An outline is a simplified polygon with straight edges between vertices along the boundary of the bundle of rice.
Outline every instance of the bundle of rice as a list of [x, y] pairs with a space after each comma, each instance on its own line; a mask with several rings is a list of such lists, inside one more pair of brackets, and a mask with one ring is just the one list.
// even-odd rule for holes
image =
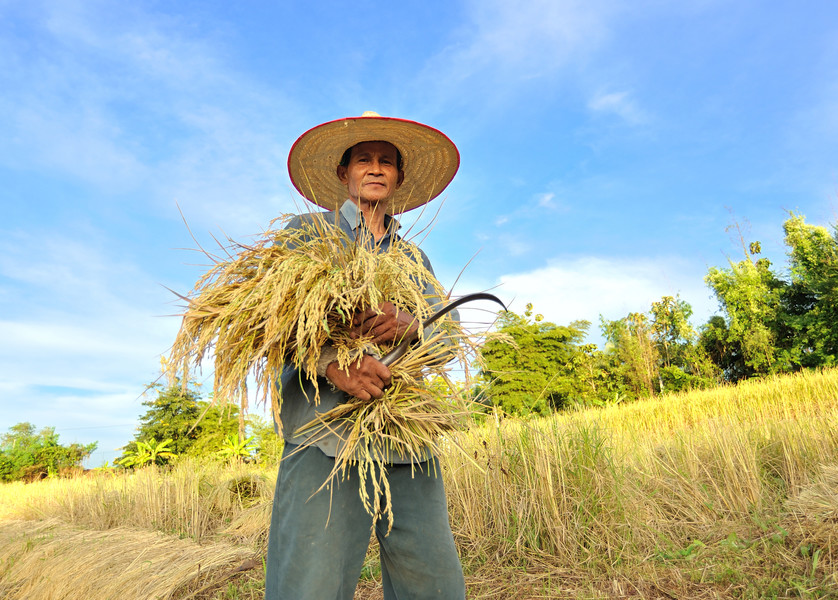
[[[216, 263], [199, 281], [187, 297], [188, 304], [168, 364], [186, 382], [189, 368], [212, 356], [215, 398], [222, 403], [239, 397], [243, 414], [247, 408], [247, 376], [254, 375], [259, 400], [271, 402], [272, 412], [280, 425], [280, 375], [285, 364], [296, 367], [317, 386], [316, 370], [321, 351], [328, 341], [336, 350], [339, 367], [345, 369], [371, 346], [372, 335], [354, 338], [348, 333], [355, 313], [388, 301], [424, 322], [445, 296], [442, 286], [423, 265], [419, 250], [408, 242], [393, 240], [388, 251], [376, 252], [363, 239], [357, 242], [316, 214], [307, 218], [281, 217], [280, 225], [294, 218], [294, 227], [271, 229], [254, 245], [233, 244], [225, 260], [213, 259]], [[352, 398], [308, 425], [316, 441], [318, 431], [326, 432], [340, 424], [346, 441], [336, 459], [334, 477], [344, 473], [356, 465], [363, 481], [371, 481], [376, 491], [389, 495], [385, 470], [373, 468], [371, 457], [402, 456], [418, 457], [425, 448], [434, 447], [438, 435], [459, 425], [469, 410], [460, 388], [449, 379], [446, 366], [453, 357], [468, 365], [477, 349], [455, 321], [445, 316], [431, 336], [419, 331], [419, 341], [391, 365], [392, 383], [382, 399], [369, 401]], [[379, 516], [390, 508], [380, 506], [375, 498], [364, 498], [369, 513]], [[422, 295], [427, 283], [436, 291], [434, 299]], [[383, 356], [400, 340], [376, 349]]]

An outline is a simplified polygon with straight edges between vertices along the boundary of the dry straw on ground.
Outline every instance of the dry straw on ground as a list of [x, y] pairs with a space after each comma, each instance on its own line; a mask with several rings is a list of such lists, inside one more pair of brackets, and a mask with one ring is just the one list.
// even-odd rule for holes
[[[345, 369], [371, 348], [371, 335], [353, 338], [349, 332], [354, 313], [389, 302], [423, 322], [440, 306], [446, 293], [424, 264], [419, 249], [411, 243], [395, 238], [384, 252], [369, 238], [352, 239], [318, 213], [277, 220], [286, 228], [270, 230], [253, 245], [231, 243], [224, 259], [209, 256], [216, 262], [185, 299], [189, 302], [168, 363], [186, 382], [189, 371], [211, 356], [215, 372], [214, 391], [218, 400], [240, 399], [242, 415], [247, 408], [247, 377], [255, 377], [258, 399], [271, 402], [273, 414], [279, 423], [280, 407], [280, 373], [289, 364], [299, 369], [302, 376], [315, 385], [315, 404], [320, 399], [316, 371], [322, 350], [328, 343], [336, 349], [339, 366]], [[365, 401], [353, 398], [308, 425], [312, 441], [334, 429], [342, 431], [346, 442], [336, 460], [335, 477], [356, 466], [364, 480], [373, 482], [374, 498], [365, 499], [369, 512], [380, 513], [379, 499], [389, 494], [385, 473], [368, 468], [371, 457], [420, 457], [442, 433], [460, 426], [469, 409], [460, 388], [447, 377], [449, 360], [458, 357], [465, 366], [474, 360], [476, 348], [456, 322], [446, 316], [432, 332], [419, 331], [419, 342], [391, 365], [392, 383], [381, 400]], [[382, 356], [402, 340], [395, 340], [392, 344], [373, 348]], [[433, 298], [423, 295], [426, 288], [434, 290]]]
[[147, 598], [188, 600], [223, 585], [226, 580], [243, 570], [261, 567], [261, 562], [252, 550], [220, 543], [199, 545], [193, 542], [154, 532], [124, 528], [116, 528], [105, 531], [77, 529], [54, 520], [35, 524], [25, 521], [0, 523], [0, 565], [5, 565], [0, 584], [0, 597], [10, 600], [76, 600], [80, 598], [97, 598], [118, 600]]
[[[452, 446], [443, 445], [440, 456], [454, 534], [467, 576], [469, 597], [502, 600], [542, 598], [684, 598], [737, 600], [764, 598], [838, 598], [838, 369], [781, 377], [525, 421], [493, 419], [462, 434], [448, 435], [482, 464], [480, 470]], [[152, 468], [73, 479], [49, 479], [34, 484], [12, 483], [0, 485], [0, 520], [58, 518], [75, 526], [101, 530], [115, 527], [154, 529], [200, 541], [206, 547], [219, 540], [242, 544], [261, 554], [265, 549], [276, 468], [181, 459], [170, 469]], [[29, 549], [22, 539], [10, 550], [0, 549], [0, 597], [10, 589], [12, 569], [38, 544], [36, 525], [28, 523], [34, 537]], [[78, 585], [97, 576], [104, 563], [77, 562]], [[260, 598], [250, 584], [261, 579], [256, 568], [238, 576], [248, 580], [248, 593], [227, 598]], [[366, 577], [376, 577], [372, 554]], [[176, 558], [182, 546], [173, 543], [170, 558]], [[17, 586], [26, 576], [14, 571]]]

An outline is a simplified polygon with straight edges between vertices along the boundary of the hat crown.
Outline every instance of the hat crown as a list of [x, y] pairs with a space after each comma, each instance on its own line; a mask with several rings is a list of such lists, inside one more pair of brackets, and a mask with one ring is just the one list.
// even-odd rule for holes
[[376, 112], [372, 111], [364, 111], [361, 116], [362, 117], [381, 117], [381, 115]]

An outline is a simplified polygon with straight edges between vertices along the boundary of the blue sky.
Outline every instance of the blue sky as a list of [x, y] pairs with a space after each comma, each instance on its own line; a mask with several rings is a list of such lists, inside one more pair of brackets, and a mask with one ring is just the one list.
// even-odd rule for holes
[[179, 325], [172, 296], [163, 285], [185, 293], [205, 268], [177, 209], [178, 205], [201, 244], [212, 245], [212, 235], [244, 240], [264, 229], [272, 218], [303, 206], [286, 177], [285, 156], [298, 134], [319, 123], [369, 110], [430, 124], [448, 134], [461, 150], [462, 163], [431, 232], [422, 244], [447, 287], [475, 254], [454, 293], [492, 288], [520, 312], [528, 301], [553, 322], [593, 321], [591, 341], [596, 341], [599, 315], [615, 320], [676, 292], [695, 308], [695, 327], [718, 309], [703, 281], [707, 268], [740, 256], [734, 221], [781, 268], [785, 259], [781, 225], [790, 209], [804, 213], [811, 224], [834, 224], [838, 207], [838, 4], [831, 2], [532, 0], [520, 6], [500, 0], [369, 2], [138, 2], [0, 0], [0, 432], [21, 421], [56, 427], [64, 443], [99, 441], [98, 460], [110, 459], [134, 435], [144, 385], [153, 379]]

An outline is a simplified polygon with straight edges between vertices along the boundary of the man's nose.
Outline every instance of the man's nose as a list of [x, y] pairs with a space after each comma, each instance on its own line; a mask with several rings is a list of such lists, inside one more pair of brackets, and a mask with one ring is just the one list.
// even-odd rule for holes
[[380, 173], [382, 172], [381, 165], [380, 161], [377, 159], [372, 159], [370, 162], [370, 172], [373, 173]]

